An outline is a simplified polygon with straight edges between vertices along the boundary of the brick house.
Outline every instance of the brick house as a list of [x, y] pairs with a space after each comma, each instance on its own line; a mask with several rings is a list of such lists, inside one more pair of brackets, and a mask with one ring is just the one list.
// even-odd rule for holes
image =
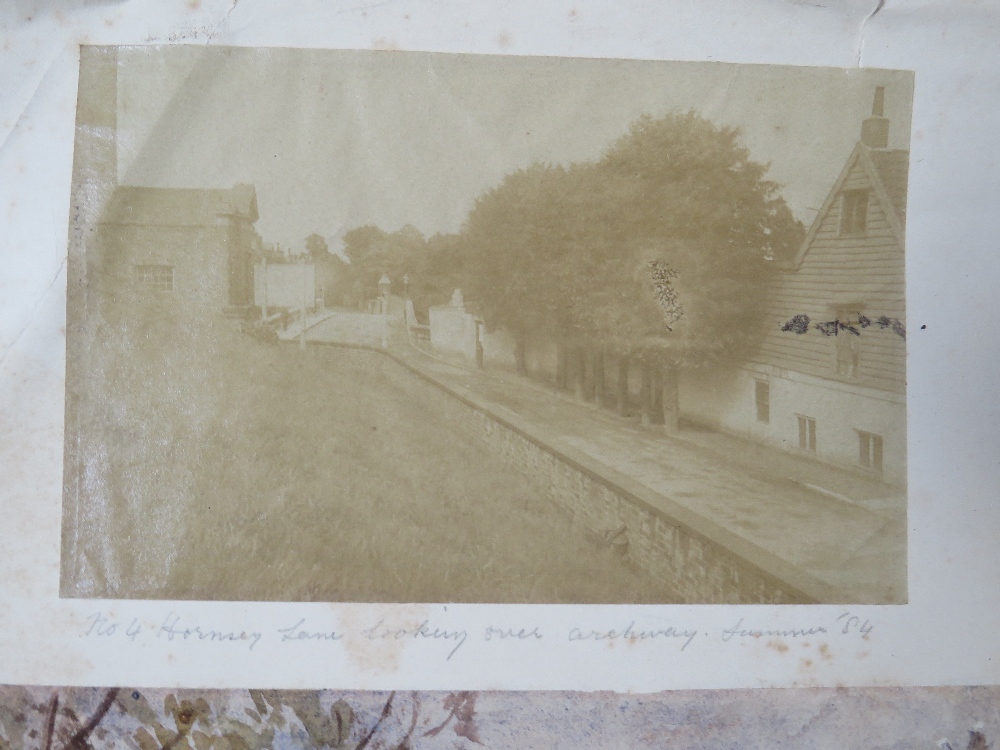
[[122, 185], [116, 187], [98, 225], [101, 268], [105, 292], [118, 301], [128, 300], [139, 311], [153, 300], [170, 300], [170, 305], [205, 320], [223, 315], [242, 315], [253, 303], [253, 257], [260, 252], [260, 238], [253, 226], [258, 217], [255, 189], [251, 185], [239, 184], [229, 189], [156, 188]]
[[[876, 476], [897, 485], [906, 481], [905, 331], [891, 322], [905, 320], [904, 238], [909, 151], [888, 149], [889, 120], [883, 116], [883, 90], [878, 88], [875, 95], [872, 115], [862, 123], [861, 137], [832, 186], [797, 255], [781, 263], [782, 271], [774, 287], [768, 323], [755, 357], [738, 371], [702, 373], [681, 383], [681, 404], [686, 417], [766, 443]], [[839, 320], [858, 331], [859, 336], [839, 326], [827, 336], [815, 325]], [[798, 334], [786, 323], [796, 316], [809, 316], [808, 331]]]

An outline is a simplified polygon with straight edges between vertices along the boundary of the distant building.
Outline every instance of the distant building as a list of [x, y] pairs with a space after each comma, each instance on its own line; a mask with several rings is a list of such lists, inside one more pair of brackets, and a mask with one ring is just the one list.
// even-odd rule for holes
[[257, 264], [254, 268], [254, 305], [273, 314], [278, 309], [298, 309], [304, 306], [310, 310], [317, 305], [316, 265], [312, 263], [279, 263], [270, 262]]
[[256, 194], [252, 185], [239, 184], [230, 189], [200, 189], [158, 188], [118, 185], [98, 223], [101, 274], [105, 293], [117, 300], [142, 305], [144, 300], [170, 300], [171, 306], [197, 316], [243, 315], [254, 303], [253, 259], [261, 252], [260, 238], [253, 226], [258, 218]]
[[[681, 385], [681, 403], [685, 416], [765, 443], [880, 476], [897, 484], [906, 480], [905, 338], [898, 321], [905, 321], [904, 238], [909, 151], [888, 149], [889, 120], [883, 116], [883, 90], [876, 90], [872, 116], [862, 124], [861, 138], [835, 181], [796, 257], [782, 264], [782, 273], [774, 288], [768, 324], [756, 357], [740, 370], [685, 377]], [[842, 328], [828, 336], [814, 326], [838, 320], [856, 329], [860, 336]], [[795, 316], [809, 316], [808, 332], [798, 333], [781, 327]]]

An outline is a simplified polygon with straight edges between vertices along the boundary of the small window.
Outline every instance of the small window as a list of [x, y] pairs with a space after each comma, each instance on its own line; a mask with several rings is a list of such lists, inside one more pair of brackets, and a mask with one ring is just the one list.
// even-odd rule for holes
[[173, 279], [174, 267], [166, 265], [140, 265], [136, 267], [136, 275], [139, 283], [149, 288], [159, 291], [173, 291]]
[[815, 452], [816, 448], [816, 422], [815, 418], [798, 415], [799, 447], [804, 450]]
[[764, 423], [769, 423], [770, 419], [770, 405], [769, 382], [762, 380], [755, 380], [755, 400], [757, 421]]
[[850, 190], [842, 192], [842, 200], [840, 230], [841, 235], [859, 235], [866, 233], [869, 196], [868, 190]]
[[883, 466], [883, 440], [882, 436], [867, 432], [862, 431], [858, 431], [859, 439], [859, 458], [861, 466], [875, 472], [881, 473]]

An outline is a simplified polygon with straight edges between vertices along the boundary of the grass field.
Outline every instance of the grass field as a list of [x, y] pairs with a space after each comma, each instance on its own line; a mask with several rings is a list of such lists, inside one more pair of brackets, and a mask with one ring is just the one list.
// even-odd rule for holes
[[376, 352], [265, 344], [246, 336], [220, 335], [210, 350], [193, 357], [180, 338], [170, 346], [138, 343], [133, 357], [117, 358], [92, 385], [102, 396], [83, 430], [88, 510], [78, 523], [81, 589], [91, 596], [243, 600], [429, 602], [670, 602], [674, 597], [664, 586], [595, 542], [544, 498], [538, 486], [493, 456], [465, 420], [465, 407]]

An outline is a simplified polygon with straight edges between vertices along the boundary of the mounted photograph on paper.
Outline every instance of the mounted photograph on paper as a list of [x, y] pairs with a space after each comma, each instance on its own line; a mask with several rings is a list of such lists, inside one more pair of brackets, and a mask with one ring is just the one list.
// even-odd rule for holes
[[81, 47], [68, 258], [66, 411], [61, 592], [63, 597], [360, 602], [607, 603], [906, 603], [907, 593], [905, 228], [913, 74], [903, 71], [425, 53], [171, 46], [117, 47]]

